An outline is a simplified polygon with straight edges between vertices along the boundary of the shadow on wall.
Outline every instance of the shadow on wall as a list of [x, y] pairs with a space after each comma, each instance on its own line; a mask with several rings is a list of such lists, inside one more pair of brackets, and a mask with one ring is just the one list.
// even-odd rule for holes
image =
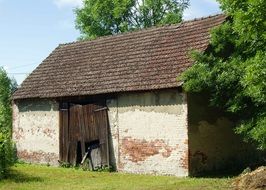
[[233, 128], [235, 124], [227, 118], [225, 114], [217, 109], [208, 107], [208, 96], [201, 94], [188, 94], [188, 117], [189, 129], [188, 133], [189, 139], [190, 163], [190, 174], [193, 176], [198, 176], [211, 175], [217, 173], [217, 172], [228, 173], [243, 171], [246, 167], [261, 163], [261, 159], [263, 158], [263, 153], [259, 152], [255, 147], [242, 141], [241, 137], [234, 133]]
[[[117, 171], [118, 167], [117, 169], [117, 165], [116, 163], [118, 162], [116, 157], [114, 149], [114, 144], [112, 136], [111, 138], [111, 133], [109, 132], [109, 137], [108, 142], [109, 140], [108, 144], [109, 142], [109, 157], [110, 161], [111, 171]], [[110, 132], [110, 124], [109, 126], [109, 130]]]
[[123, 93], [119, 95], [119, 101], [118, 106], [119, 108], [128, 107], [133, 107], [135, 106], [140, 107], [161, 106], [172, 106], [180, 104], [184, 103], [183, 102], [183, 96], [181, 95], [182, 89], [180, 88], [175, 88], [173, 89], [157, 90], [145, 92], [139, 93], [141, 92], [137, 92]]
[[18, 107], [19, 112], [26, 112], [33, 111], [31, 112], [38, 111], [58, 111], [58, 107], [54, 105], [58, 105], [55, 103], [47, 103], [50, 101], [52, 102], [52, 100], [38, 99], [32, 99], [30, 100], [26, 100], [16, 101], [16, 103]]
[[182, 114], [183, 110], [182, 107], [184, 104], [184, 94], [178, 89], [164, 89], [166, 90], [162, 90], [137, 93], [132, 92], [130, 93], [122, 93], [118, 95], [115, 99], [115, 102], [111, 102], [107, 103], [109, 109], [118, 109], [119, 114], [125, 113], [128, 112], [133, 112], [137, 110], [141, 112], [145, 112], [147, 113], [152, 112], [157, 113], [178, 114]]

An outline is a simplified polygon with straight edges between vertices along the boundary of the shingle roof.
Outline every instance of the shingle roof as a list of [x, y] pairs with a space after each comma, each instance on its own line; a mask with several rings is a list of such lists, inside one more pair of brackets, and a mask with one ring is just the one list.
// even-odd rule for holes
[[225, 20], [225, 16], [221, 14], [190, 21], [186, 21], [180, 24], [158, 27], [132, 32], [112, 36], [102, 37], [95, 40], [77, 42], [60, 45], [28, 76], [17, 91], [13, 95], [13, 99], [36, 98], [45, 98], [70, 96], [91, 95], [118, 92], [159, 89], [176, 87], [180, 85], [175, 78], [187, 68], [193, 64], [187, 53], [192, 49], [203, 51], [208, 47], [210, 35], [209, 32], [211, 28], [221, 24]]

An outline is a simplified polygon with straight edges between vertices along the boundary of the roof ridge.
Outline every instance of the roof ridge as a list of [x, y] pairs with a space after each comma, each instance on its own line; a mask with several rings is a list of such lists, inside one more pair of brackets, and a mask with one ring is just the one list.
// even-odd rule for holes
[[197, 21], [203, 20], [211, 18], [226, 15], [223, 13], [216, 13], [214, 14], [213, 14], [206, 16], [199, 17], [192, 19], [184, 21], [183, 23], [187, 23]]
[[101, 40], [106, 39], [123, 36], [126, 35], [134, 33], [137, 33], [145, 31], [149, 31], [157, 29], [160, 29], [168, 27], [179, 27], [183, 25], [184, 24], [191, 23], [197, 21], [199, 21], [216, 17], [221, 16], [226, 14], [222, 13], [216, 13], [218, 14], [214, 14], [207, 16], [200, 17], [188, 20], [185, 20], [179, 23], [173, 24], [169, 24], [154, 26], [146, 28], [139, 29], [125, 32], [117, 34], [110, 35], [104, 36], [100, 36], [94, 39], [87, 39], [79, 41], [75, 41], [64, 43], [59, 44], [59, 47], [68, 45], [77, 44], [87, 43], [89, 42]]

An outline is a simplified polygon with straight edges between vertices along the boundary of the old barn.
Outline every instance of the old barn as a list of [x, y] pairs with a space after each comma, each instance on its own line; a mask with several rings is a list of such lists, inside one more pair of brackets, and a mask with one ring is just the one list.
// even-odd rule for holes
[[186, 176], [204, 171], [217, 170], [232, 166], [236, 163], [241, 164], [245, 158], [249, 158], [247, 148], [232, 131], [233, 122], [227, 119], [220, 111], [209, 108], [206, 96], [185, 93], [182, 89], [182, 84], [176, 80], [177, 76], [193, 64], [188, 54], [192, 50], [204, 51], [208, 48], [211, 29], [225, 21], [225, 15], [218, 15], [190, 21], [175, 25], [157, 27], [139, 31], [99, 38], [94, 40], [77, 42], [59, 45], [25, 80], [13, 96], [13, 138], [16, 144], [18, 159], [34, 163], [48, 163], [56, 166], [60, 162], [68, 162], [75, 165], [81, 163], [86, 153], [93, 168], [112, 165], [117, 171], [135, 173], [143, 173], [182, 176]]

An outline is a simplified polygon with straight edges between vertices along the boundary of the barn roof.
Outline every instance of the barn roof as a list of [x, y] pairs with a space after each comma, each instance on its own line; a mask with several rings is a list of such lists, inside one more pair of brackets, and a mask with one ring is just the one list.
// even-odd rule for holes
[[180, 24], [158, 27], [111, 36], [103, 37], [94, 40], [77, 42], [59, 45], [23, 82], [20, 87], [13, 95], [13, 99], [38, 98], [48, 98], [87, 95], [103, 94], [107, 93], [131, 91], [148, 90], [178, 87], [181, 84], [177, 82], [176, 77], [193, 63], [188, 54], [190, 50], [194, 49], [203, 51], [208, 47], [210, 35], [209, 30], [225, 21], [225, 16], [221, 14], [204, 18], [184, 22]]

